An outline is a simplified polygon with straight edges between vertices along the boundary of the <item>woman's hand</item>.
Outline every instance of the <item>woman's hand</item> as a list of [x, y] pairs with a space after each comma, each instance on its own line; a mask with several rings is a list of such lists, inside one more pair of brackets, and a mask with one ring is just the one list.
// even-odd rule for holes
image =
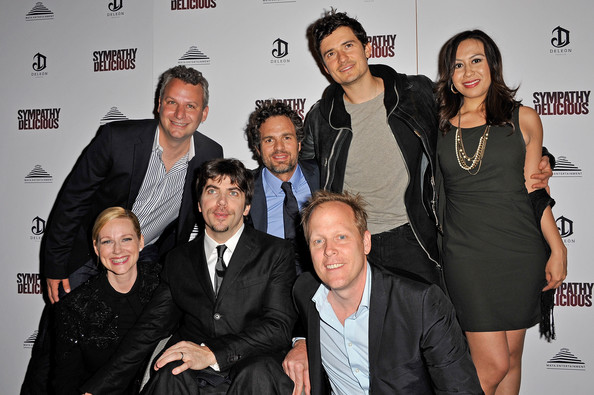
[[552, 251], [545, 268], [545, 273], [547, 284], [543, 289], [543, 292], [551, 289], [555, 289], [559, 287], [565, 279], [567, 275], [567, 250], [564, 245]]

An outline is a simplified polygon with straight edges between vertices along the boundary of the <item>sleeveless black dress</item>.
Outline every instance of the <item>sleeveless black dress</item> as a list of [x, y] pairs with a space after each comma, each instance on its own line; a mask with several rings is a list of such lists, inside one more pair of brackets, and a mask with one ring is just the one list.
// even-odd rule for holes
[[[525, 159], [525, 144], [519, 126], [519, 109], [515, 109], [513, 116], [514, 129], [510, 126], [491, 126], [480, 170], [476, 175], [471, 175], [458, 164], [455, 149], [456, 127], [452, 126], [450, 131], [444, 136], [440, 133], [437, 150], [439, 168], [445, 188], [445, 203], [443, 222], [444, 237], [443, 244], [444, 273], [448, 292], [455, 307], [462, 329], [466, 331], [498, 331], [528, 328], [540, 321], [540, 294], [546, 283], [544, 271], [547, 259], [544, 241], [534, 215], [525, 185], [523, 171]], [[485, 125], [462, 130], [463, 143], [468, 154], [473, 154], [485, 129]]]

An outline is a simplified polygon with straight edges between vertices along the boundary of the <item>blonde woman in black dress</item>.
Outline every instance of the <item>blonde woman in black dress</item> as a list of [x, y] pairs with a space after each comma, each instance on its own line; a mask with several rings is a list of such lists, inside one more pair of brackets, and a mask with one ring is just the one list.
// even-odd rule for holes
[[444, 236], [443, 241], [444, 274], [447, 288], [457, 312], [461, 327], [465, 331], [482, 387], [486, 394], [519, 394], [522, 353], [526, 329], [538, 323], [541, 317], [540, 304], [541, 292], [558, 287], [565, 278], [567, 269], [566, 250], [558, 231], [544, 190], [535, 193], [545, 201], [543, 212], [536, 215], [529, 194], [535, 191], [529, 175], [537, 173], [541, 156], [543, 133], [540, 118], [532, 108], [522, 106], [514, 97], [516, 91], [507, 87], [503, 81], [500, 51], [491, 38], [481, 31], [475, 30], [458, 34], [445, 43], [440, 52], [439, 65], [438, 97], [440, 106], [440, 130], [437, 149], [439, 173], [443, 192], [440, 198]]
[[[123, 337], [134, 324], [159, 282], [160, 265], [150, 260], [139, 259], [140, 252], [145, 245], [137, 217], [130, 211], [120, 207], [112, 207], [105, 210], [98, 216], [92, 231], [93, 243], [102, 271], [95, 277], [62, 298], [55, 305], [57, 339], [56, 343], [55, 370], [52, 381], [55, 393], [61, 395], [81, 394], [78, 387], [107, 362], [115, 352]], [[139, 381], [135, 379], [130, 388], [120, 390], [122, 394], [137, 393]]]

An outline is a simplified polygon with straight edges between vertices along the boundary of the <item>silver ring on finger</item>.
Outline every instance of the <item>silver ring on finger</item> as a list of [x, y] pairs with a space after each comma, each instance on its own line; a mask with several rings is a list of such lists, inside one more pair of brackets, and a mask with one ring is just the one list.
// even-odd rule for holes
[[184, 357], [184, 356], [183, 352], [180, 351], [181, 357], [182, 362]]

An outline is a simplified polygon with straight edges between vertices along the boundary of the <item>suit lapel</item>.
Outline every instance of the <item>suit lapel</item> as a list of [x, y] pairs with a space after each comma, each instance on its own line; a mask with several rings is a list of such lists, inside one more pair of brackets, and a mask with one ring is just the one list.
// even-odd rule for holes
[[293, 295], [301, 317], [306, 317], [307, 348], [309, 364], [309, 373], [312, 386], [312, 394], [321, 394], [326, 393], [325, 389], [325, 377], [321, 359], [320, 322], [320, 317], [315, 303], [312, 299], [314, 295], [320, 286], [319, 279], [311, 273], [304, 273], [298, 278], [294, 288]]
[[131, 209], [136, 199], [147, 171], [151, 153], [151, 150], [157, 128], [157, 122], [155, 122], [150, 124], [151, 126], [141, 133], [134, 144], [133, 153], [133, 162], [131, 176], [131, 181], [127, 207]]
[[[180, 207], [180, 214], [177, 226], [177, 239], [182, 235], [188, 221], [195, 223], [195, 214], [196, 207], [194, 207], [195, 195], [193, 191], [196, 177], [196, 171], [199, 166], [199, 162], [200, 158], [208, 158], [209, 156], [202, 152], [204, 148], [198, 144], [199, 136], [197, 130], [193, 135], [194, 141], [194, 150], [195, 154], [193, 158], [189, 161], [185, 179], [184, 188], [182, 196], [182, 201]], [[185, 213], [187, 215], [181, 215]]]
[[196, 240], [192, 242], [194, 247], [191, 251], [193, 256], [189, 258], [195, 263], [192, 267], [198, 282], [203, 289], [205, 294], [208, 295], [209, 299], [214, 303], [215, 299], [214, 291], [208, 268], [204, 247], [204, 233], [202, 233]]
[[299, 166], [300, 166], [305, 177], [309, 187], [312, 194], [320, 188], [320, 180], [319, 169], [317, 163], [313, 160], [304, 160], [299, 162]]
[[234, 286], [234, 285], [244, 268], [248, 263], [253, 264], [254, 258], [257, 248], [252, 232], [255, 232], [249, 227], [244, 225], [244, 229], [239, 239], [230, 261], [227, 269], [217, 297], [217, 301], [220, 301], [224, 296], [227, 289]]
[[267, 212], [266, 197], [263, 185], [262, 174], [262, 167], [259, 167], [255, 175], [254, 184], [254, 193], [251, 205], [250, 215], [254, 228], [267, 232]]
[[388, 299], [383, 277], [381, 272], [372, 268], [372, 277], [370, 301], [369, 326], [369, 357], [370, 375], [373, 366], [379, 366], [380, 360], [379, 362], [381, 340], [384, 324], [385, 313], [386, 313]]

